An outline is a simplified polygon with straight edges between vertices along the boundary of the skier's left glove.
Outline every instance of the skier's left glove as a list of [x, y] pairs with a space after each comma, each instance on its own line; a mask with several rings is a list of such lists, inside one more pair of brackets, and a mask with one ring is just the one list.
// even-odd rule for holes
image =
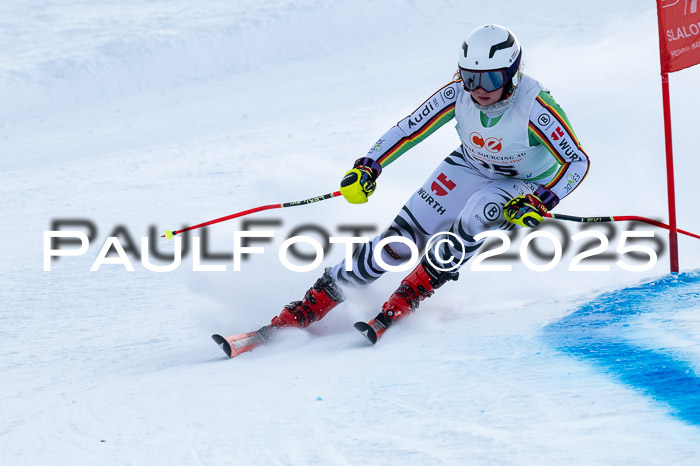
[[381, 174], [382, 166], [374, 160], [365, 156], [355, 161], [353, 169], [349, 170], [341, 181], [340, 193], [351, 203], [356, 204], [364, 203], [368, 201], [368, 197], [373, 193], [376, 188], [376, 179]]
[[559, 203], [559, 197], [548, 189], [540, 185], [534, 193], [515, 197], [504, 205], [504, 215], [509, 222], [517, 225], [534, 228], [541, 223], [545, 214]]

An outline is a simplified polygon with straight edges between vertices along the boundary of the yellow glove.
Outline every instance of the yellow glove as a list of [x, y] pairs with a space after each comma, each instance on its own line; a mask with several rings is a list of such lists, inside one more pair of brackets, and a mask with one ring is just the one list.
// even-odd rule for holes
[[504, 209], [504, 217], [511, 223], [522, 226], [534, 228], [540, 224], [543, 220], [543, 216], [551, 209], [558, 204], [559, 198], [551, 191], [543, 187], [539, 187], [534, 194], [529, 194], [515, 197], [505, 204]]
[[353, 169], [349, 170], [341, 181], [340, 192], [350, 203], [359, 204], [367, 202], [369, 197], [376, 189], [376, 179], [381, 172], [382, 166], [375, 161], [369, 158], [361, 158], [356, 161]]

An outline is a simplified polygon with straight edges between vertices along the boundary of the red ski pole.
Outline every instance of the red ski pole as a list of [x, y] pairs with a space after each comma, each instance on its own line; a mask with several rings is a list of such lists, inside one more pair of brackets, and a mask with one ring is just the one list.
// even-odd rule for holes
[[299, 201], [288, 202], [279, 204], [272, 204], [258, 207], [243, 211], [202, 223], [179, 230], [175, 231], [167, 230], [165, 234], [160, 237], [171, 239], [176, 235], [184, 232], [193, 230], [232, 219], [245, 216], [254, 213], [266, 210], [304, 205], [306, 205], [339, 196], [341, 195], [340, 191], [337, 191], [319, 196]]
[[[658, 227], [670, 230], [671, 226], [658, 221], [644, 217], [636, 216], [619, 216], [597, 217], [582, 217], [559, 214], [548, 213], [544, 215], [546, 217], [559, 220], [571, 221], [585, 223], [617, 222], [618, 221], [635, 221], [649, 224]], [[700, 239], [700, 235], [689, 232], [681, 229], [677, 229], [677, 232], [694, 238]]]

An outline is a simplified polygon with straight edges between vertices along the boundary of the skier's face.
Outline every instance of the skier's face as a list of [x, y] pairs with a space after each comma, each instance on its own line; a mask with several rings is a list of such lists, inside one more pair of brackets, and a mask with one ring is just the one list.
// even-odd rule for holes
[[495, 103], [499, 101], [503, 93], [504, 89], [502, 88], [497, 89], [491, 92], [487, 92], [487, 91], [480, 87], [475, 90], [470, 92], [470, 94], [475, 101], [479, 104], [483, 106], [487, 106]]

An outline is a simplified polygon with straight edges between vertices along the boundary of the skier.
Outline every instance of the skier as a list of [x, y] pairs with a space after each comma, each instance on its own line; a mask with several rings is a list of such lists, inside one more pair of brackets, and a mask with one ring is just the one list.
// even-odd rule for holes
[[[461, 145], [443, 160], [422, 186], [409, 199], [386, 231], [355, 250], [352, 256], [352, 271], [346, 271], [346, 260], [325, 271], [303, 298], [288, 305], [265, 327], [257, 332], [266, 342], [276, 329], [287, 327], [303, 328], [320, 319], [344, 300], [342, 285], [366, 286], [385, 273], [374, 258], [376, 244], [385, 237], [402, 237], [412, 241], [421, 252], [432, 235], [446, 231], [454, 235], [452, 243], [443, 242], [438, 250], [430, 249], [384, 304], [376, 318], [368, 323], [356, 325], [373, 343], [394, 323], [416, 309], [419, 303], [448, 281], [458, 279], [457, 268], [477, 252], [482, 242], [473, 238], [486, 230], [508, 230], [517, 226], [536, 227], [547, 213], [582, 182], [589, 168], [589, 159], [579, 143], [564, 112], [541, 83], [522, 73], [522, 48], [513, 33], [500, 25], [486, 25], [473, 30], [461, 45], [457, 70], [452, 81], [438, 90], [409, 115], [387, 131], [364, 157], [357, 160], [341, 181], [341, 193], [351, 203], [367, 202], [383, 169], [454, 117]], [[381, 258], [389, 265], [401, 265], [411, 258], [410, 247], [400, 242], [392, 242], [380, 249]]]

